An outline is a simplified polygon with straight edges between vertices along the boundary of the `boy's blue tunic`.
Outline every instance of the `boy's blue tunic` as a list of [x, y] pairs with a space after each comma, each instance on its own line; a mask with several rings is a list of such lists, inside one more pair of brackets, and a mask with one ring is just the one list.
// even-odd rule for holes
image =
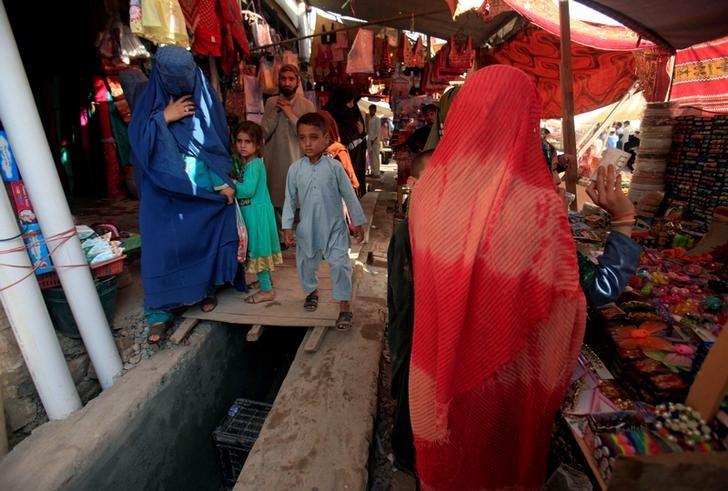
[[350, 243], [349, 230], [346, 223], [342, 203], [342, 199], [347, 206], [353, 222], [357, 226], [364, 224], [365, 216], [349, 179], [340, 163], [327, 156], [322, 156], [320, 160], [313, 165], [307, 156], [295, 162], [289, 168], [286, 185], [286, 194], [282, 222], [283, 229], [293, 229], [296, 209], [300, 209], [300, 222], [296, 228], [297, 252], [297, 263], [305, 293], [310, 293], [317, 288], [315, 273], [322, 255], [328, 261], [331, 271], [332, 284], [335, 301], [349, 300], [351, 292], [351, 266], [348, 254]]

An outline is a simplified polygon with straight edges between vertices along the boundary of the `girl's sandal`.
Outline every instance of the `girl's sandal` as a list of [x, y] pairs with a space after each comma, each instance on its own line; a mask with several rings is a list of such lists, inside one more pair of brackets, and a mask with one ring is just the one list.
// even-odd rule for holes
[[304, 304], [304, 309], [309, 312], [313, 312], [317, 310], [319, 298], [317, 293], [313, 292], [306, 297]]
[[335, 325], [338, 331], [345, 331], [351, 328], [353, 319], [353, 312], [340, 312], [340, 313]]
[[275, 297], [271, 298], [261, 298], [261, 292], [258, 292], [254, 294], [247, 297], [245, 297], [244, 301], [249, 304], [257, 304], [262, 303], [271, 302], [275, 300]]
[[150, 344], [156, 344], [160, 343], [165, 339], [166, 335], [167, 325], [163, 322], [159, 322], [161, 323], [156, 323], [150, 326], [149, 330], [149, 334], [147, 339]]
[[216, 296], [207, 296], [201, 303], [201, 310], [205, 313], [212, 312], [216, 308], [218, 304], [218, 300]]

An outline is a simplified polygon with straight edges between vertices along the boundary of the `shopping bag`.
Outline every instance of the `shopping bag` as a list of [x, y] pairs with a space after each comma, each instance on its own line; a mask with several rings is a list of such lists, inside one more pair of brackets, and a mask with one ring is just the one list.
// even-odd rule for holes
[[236, 203], [234, 205], [236, 212], [236, 220], [239, 239], [238, 243], [237, 258], [238, 263], [244, 263], [247, 257], [248, 237], [247, 229], [244, 220], [240, 207]]

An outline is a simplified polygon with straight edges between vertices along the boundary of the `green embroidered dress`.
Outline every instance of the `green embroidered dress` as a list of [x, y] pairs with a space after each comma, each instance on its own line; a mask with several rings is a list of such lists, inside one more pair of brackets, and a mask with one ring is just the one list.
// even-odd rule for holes
[[257, 273], [274, 270], [275, 265], [283, 263], [274, 211], [267, 185], [267, 176], [264, 161], [259, 157], [245, 164], [237, 156], [233, 163], [234, 178], [236, 179], [236, 197], [245, 221], [248, 232], [248, 258], [246, 270], [251, 273]]

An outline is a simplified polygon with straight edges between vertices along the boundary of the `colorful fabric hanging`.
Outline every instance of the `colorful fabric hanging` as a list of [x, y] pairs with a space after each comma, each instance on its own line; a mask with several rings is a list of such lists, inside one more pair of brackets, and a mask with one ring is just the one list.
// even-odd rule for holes
[[675, 58], [675, 65], [670, 100], [674, 101], [683, 106], [693, 106], [707, 111], [720, 112], [728, 112], [728, 37], [714, 41], [700, 44], [677, 52]]
[[[631, 86], [635, 80], [635, 59], [631, 51], [605, 51], [572, 43], [572, 59], [574, 86], [574, 107], [577, 114], [596, 109], [618, 101]], [[560, 39], [546, 31], [535, 26], [528, 26], [513, 39], [499, 46], [492, 54], [492, 58], [498, 63], [513, 66], [526, 72], [536, 83], [543, 105], [541, 118], [561, 118], [560, 55]]]
[[130, 26], [133, 33], [145, 38], [156, 44], [172, 44], [187, 48], [190, 44], [185, 25], [185, 18], [178, 0], [144, 0], [142, 4], [139, 0], [131, 0], [130, 5]]

